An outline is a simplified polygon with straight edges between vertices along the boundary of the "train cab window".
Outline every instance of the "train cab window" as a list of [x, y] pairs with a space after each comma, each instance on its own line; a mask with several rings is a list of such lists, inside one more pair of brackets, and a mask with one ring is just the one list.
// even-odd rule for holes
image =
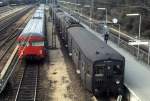
[[29, 46], [29, 42], [22, 41], [18, 43], [20, 44], [18, 45], [23, 46]]
[[113, 73], [117, 75], [120, 75], [121, 73], [121, 66], [119, 65], [114, 65], [113, 68]]
[[42, 41], [40, 42], [32, 42], [32, 46], [44, 46], [44, 42]]
[[104, 71], [105, 65], [96, 65], [95, 68], [95, 76], [102, 77], [104, 76]]

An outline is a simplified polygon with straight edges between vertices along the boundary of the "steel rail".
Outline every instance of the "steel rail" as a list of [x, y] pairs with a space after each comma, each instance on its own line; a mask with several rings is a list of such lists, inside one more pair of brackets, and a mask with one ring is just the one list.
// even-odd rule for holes
[[[9, 66], [9, 70], [7, 70], [3, 79], [4, 79], [2, 83], [4, 83], [1, 89], [0, 88], [1, 97], [0, 95], [0, 100], [5, 101], [5, 100], [10, 101], [15, 98], [16, 91], [17, 90], [15, 88], [19, 88], [17, 87], [19, 86], [15, 86], [15, 87], [14, 89], [13, 87], [13, 90], [9, 88], [7, 89], [10, 91], [6, 91], [6, 89], [2, 94], [2, 92], [6, 85], [8, 81], [8, 80], [12, 74], [14, 70], [16, 67], [16, 66], [19, 62], [18, 56], [17, 55], [14, 57], [17, 57], [17, 60], [13, 60], [10, 67]], [[17, 26], [16, 31], [14, 31], [13, 35], [10, 37], [7, 38], [9, 39], [5, 42], [8, 43], [6, 42], [12, 43], [13, 40], [14, 42], [17, 36], [18, 36], [20, 31], [22, 31], [18, 28], [21, 27], [21, 28], [27, 24], [23, 22], [27, 22], [30, 18], [33, 12], [33, 9], [30, 13], [29, 11], [27, 15], [25, 14], [24, 13], [25, 18], [23, 18], [22, 22], [24, 23], [19, 23], [18, 25], [20, 26]], [[19, 72], [20, 73], [18, 74], [22, 74], [24, 70], [23, 69], [21, 73]], [[21, 79], [17, 80], [19, 83], [20, 80]], [[12, 91], [15, 92], [13, 95], [12, 92]], [[13, 70], [10, 69], [11, 66]], [[19, 84], [17, 83], [14, 84], [17, 85]], [[34, 7], [30, 7], [31, 9]], [[10, 51], [9, 48], [8, 51]], [[11, 47], [10, 49], [12, 49]], [[15, 65], [12, 65], [13, 64]]]
[[7, 7], [0, 8], [0, 16], [4, 13], [8, 12], [13, 9], [14, 9], [14, 8], [6, 6]]
[[[18, 25], [17, 28], [13, 32], [11, 32], [11, 34], [9, 36], [6, 37], [6, 39], [3, 42], [1, 42], [0, 47], [1, 49], [0, 50], [4, 50], [3, 52], [1, 52], [0, 61], [3, 59], [8, 52], [9, 50], [15, 44], [17, 36], [19, 36], [19, 35], [21, 33], [22, 30], [20, 30], [18, 31], [18, 28], [23, 27], [26, 25], [25, 23]], [[28, 16], [24, 21], [26, 21], [27, 19], [29, 19], [30, 16]], [[6, 47], [7, 44], [9, 45]], [[4, 47], [4, 49], [2, 49]], [[9, 44], [10, 43], [10, 44]], [[5, 47], [4, 46], [5, 46]]]
[[[27, 10], [31, 8], [27, 8], [22, 10], [9, 15], [5, 20], [1, 20], [0, 23], [0, 32], [1, 32], [10, 26], [12, 24], [16, 21], [17, 21], [18, 18], [25, 13], [26, 13]], [[12, 17], [12, 15], [13, 15], [13, 16]], [[5, 33], [3, 33], [3, 34], [4, 34]], [[2, 34], [2, 33], [1, 33], [1, 34]]]
[[38, 72], [39, 66], [37, 65], [32, 66], [31, 64], [26, 67], [21, 80], [19, 85], [15, 99], [15, 101], [23, 101], [27, 100], [25, 101], [29, 100], [32, 101], [36, 101], [37, 84], [38, 80]]

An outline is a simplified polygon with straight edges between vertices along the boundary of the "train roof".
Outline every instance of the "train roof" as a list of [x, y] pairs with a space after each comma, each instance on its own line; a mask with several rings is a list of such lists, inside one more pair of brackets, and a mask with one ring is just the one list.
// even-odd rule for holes
[[44, 10], [45, 9], [45, 5], [44, 4], [40, 4], [40, 6], [36, 9], [40, 10]]
[[43, 19], [44, 17], [44, 12], [35, 12], [35, 13], [32, 18], [34, 19], [38, 18], [36, 19]]
[[97, 37], [92, 33], [88, 31], [84, 28], [80, 27], [72, 27], [68, 29], [68, 32], [72, 37], [78, 45], [86, 57], [90, 60], [94, 62], [101, 60], [110, 60], [108, 59], [112, 60], [110, 59], [114, 60], [112, 59], [117, 60], [124, 60], [124, 57], [122, 56], [116, 51], [110, 47], [105, 43]]
[[55, 11], [56, 16], [61, 22], [61, 23], [65, 24], [63, 25], [67, 27], [78, 26], [82, 26], [79, 22], [78, 20], [74, 19], [74, 17], [73, 17], [69, 14], [63, 11], [61, 10], [63, 9], [58, 8], [54, 8], [54, 13]]
[[63, 16], [64, 16], [66, 15], [62, 12], [57, 12], [56, 15], [59, 19], [60, 18]]
[[43, 26], [44, 23], [42, 19], [31, 19], [28, 23], [23, 31], [20, 36], [29, 36], [31, 33], [32, 35], [31, 36], [39, 36], [44, 37], [44, 29], [43, 28], [44, 24]]
[[35, 18], [39, 19], [43, 19], [44, 18], [44, 14], [45, 14], [44, 10], [38, 9], [37, 9], [34, 14], [32, 18], [35, 19]]
[[82, 27], [82, 25], [76, 20], [69, 15], [65, 13], [59, 12], [57, 13], [56, 14], [57, 18], [60, 19], [61, 23], [63, 23], [63, 24], [66, 28], [75, 27], [73, 26], [78, 26]]
[[34, 36], [39, 36], [44, 37], [44, 28], [43, 30], [44, 22], [44, 10], [42, 9], [37, 9], [34, 14], [32, 18], [33, 19], [29, 19], [31, 20], [29, 21], [24, 29], [20, 35], [20, 37], [24, 37], [24, 36], [28, 37], [29, 35]]

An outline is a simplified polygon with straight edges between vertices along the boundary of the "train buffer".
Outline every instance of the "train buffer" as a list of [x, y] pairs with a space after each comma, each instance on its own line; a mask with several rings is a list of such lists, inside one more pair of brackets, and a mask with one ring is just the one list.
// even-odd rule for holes
[[[136, 59], [135, 58], [135, 57], [125, 50], [119, 47], [115, 44], [109, 40], [108, 45], [116, 50], [125, 57], [126, 61], [125, 66], [125, 85], [129, 91], [130, 93], [130, 98], [128, 98], [132, 101], [150, 101], [150, 77], [149, 79], [150, 75], [150, 66], [146, 64], [140, 62]], [[82, 23], [83, 26], [85, 27], [94, 34], [102, 40], [103, 40], [103, 37], [98, 33], [89, 28], [88, 26]]]

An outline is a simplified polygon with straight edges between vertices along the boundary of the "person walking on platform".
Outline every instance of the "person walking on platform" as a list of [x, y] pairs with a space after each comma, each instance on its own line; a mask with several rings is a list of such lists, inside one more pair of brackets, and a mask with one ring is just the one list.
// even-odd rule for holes
[[106, 43], [106, 45], [109, 38], [109, 33], [107, 31], [104, 36], [104, 40]]

